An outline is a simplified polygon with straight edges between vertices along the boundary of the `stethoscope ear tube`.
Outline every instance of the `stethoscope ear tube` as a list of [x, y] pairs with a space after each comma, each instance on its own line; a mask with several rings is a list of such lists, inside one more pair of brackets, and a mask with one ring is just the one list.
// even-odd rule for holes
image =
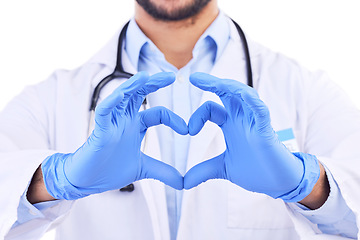
[[128, 79], [133, 76], [133, 74], [125, 72], [116, 72], [116, 69], [113, 73], [107, 76], [99, 82], [99, 83], [94, 90], [91, 100], [90, 109], [88, 110], [93, 111], [94, 111], [96, 107], [100, 94], [102, 88], [109, 82], [116, 78], [124, 78]]
[[90, 111], [95, 110], [100, 93], [102, 89], [107, 83], [116, 78], [124, 78], [128, 79], [133, 76], [133, 74], [126, 72], [123, 67], [122, 61], [122, 57], [123, 41], [125, 38], [126, 32], [130, 21], [128, 21], [124, 26], [121, 31], [119, 36], [118, 43], [117, 56], [117, 60], [114, 72], [102, 79], [95, 88], [91, 98]]
[[248, 44], [244, 33], [240, 26], [232, 19], [231, 19], [237, 30], [239, 34], [243, 47], [245, 57], [246, 61], [247, 79], [247, 85], [254, 88], [253, 83], [252, 68], [251, 64], [250, 55]]

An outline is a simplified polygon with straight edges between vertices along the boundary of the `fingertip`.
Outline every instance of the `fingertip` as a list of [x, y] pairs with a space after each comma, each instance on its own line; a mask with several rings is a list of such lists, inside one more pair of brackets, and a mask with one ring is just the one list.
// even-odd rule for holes
[[201, 127], [199, 127], [197, 123], [196, 125], [195, 122], [197, 120], [192, 120], [195, 118], [190, 118], [188, 126], [188, 132], [190, 136], [194, 136], [198, 134], [200, 131]]
[[170, 82], [174, 82], [176, 78], [175, 73], [173, 72], [160, 72], [155, 74], [151, 76], [150, 75], [150, 79], [158, 79], [160, 81]]
[[175, 188], [177, 190], [183, 190], [184, 188], [184, 179], [182, 175], [181, 178], [182, 179], [177, 180], [173, 186], [173, 188]]
[[173, 81], [175, 81], [176, 77], [176, 74], [173, 72], [164, 72], [164, 75], [165, 73], [167, 77]]
[[209, 74], [201, 72], [196, 72], [192, 74], [191, 74], [189, 78], [190, 82], [195, 85], [198, 81], [199, 80], [205, 79], [210, 76]]
[[175, 189], [179, 190], [183, 190], [184, 188], [184, 178], [180, 173], [179, 171], [174, 168], [170, 169], [168, 169], [169, 173], [172, 172], [170, 175], [163, 179], [160, 179], [163, 183], [170, 186]]
[[189, 190], [201, 184], [194, 179], [193, 174], [192, 172], [194, 171], [192, 171], [193, 169], [191, 169], [185, 174], [183, 184], [184, 186], [183, 187], [185, 190]]
[[189, 132], [188, 127], [185, 121], [181, 118], [179, 127], [179, 131], [178, 133], [182, 135], [187, 135]]
[[172, 84], [175, 80], [176, 78], [174, 73], [172, 72], [159, 72], [149, 77], [148, 83], [150, 87], [151, 86], [155, 87], [152, 91], [165, 87]]
[[198, 78], [204, 76], [208, 76], [209, 74], [202, 72], [196, 72], [194, 73], [193, 73], [189, 76], [191, 77]]
[[197, 87], [201, 89], [206, 91], [210, 91], [215, 93], [218, 94], [217, 91], [217, 85], [220, 83], [222, 79], [219, 78], [206, 73], [199, 72], [193, 73], [195, 74], [190, 75], [189, 79], [191, 83], [192, 84]]
[[188, 125], [189, 133], [192, 137], [193, 136], [199, 133], [200, 131], [204, 126], [208, 119], [209, 121], [211, 114], [207, 106], [212, 103], [208, 102], [207, 102], [203, 104], [191, 115]]

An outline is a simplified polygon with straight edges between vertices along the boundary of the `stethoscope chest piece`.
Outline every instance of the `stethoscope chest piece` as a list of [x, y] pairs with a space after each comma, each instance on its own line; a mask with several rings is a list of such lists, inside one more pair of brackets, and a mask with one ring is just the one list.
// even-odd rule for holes
[[121, 192], [133, 192], [135, 189], [135, 187], [133, 183], [132, 183], [118, 190]]

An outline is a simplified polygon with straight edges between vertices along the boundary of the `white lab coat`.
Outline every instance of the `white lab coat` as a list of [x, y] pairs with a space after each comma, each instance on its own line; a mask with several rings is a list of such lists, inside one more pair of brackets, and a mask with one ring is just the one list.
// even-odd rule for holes
[[[131, 193], [122, 193], [117, 190], [91, 196], [75, 201], [61, 201], [56, 205], [42, 212], [43, 216], [20, 225], [8, 232], [17, 218], [17, 210], [20, 197], [26, 188], [35, 170], [45, 157], [55, 152], [73, 152], [87, 139], [90, 97], [94, 87], [105, 76], [112, 72], [116, 59], [117, 35], [104, 48], [82, 67], [72, 71], [57, 70], [47, 81], [28, 88], [11, 102], [0, 116], [0, 146], [1, 150], [0, 187], [0, 240], [8, 233], [6, 239], [38, 239], [49, 227], [57, 226], [57, 236], [65, 240], [86, 239], [143, 239], [166, 240], [170, 237], [164, 185], [156, 180], [143, 180], [135, 183], [135, 191]], [[348, 205], [357, 216], [359, 222], [360, 204], [360, 149], [357, 145], [360, 138], [360, 115], [343, 92], [322, 74], [310, 73], [300, 67], [294, 62], [251, 41], [249, 42], [255, 87], [270, 110], [273, 128], [277, 131], [292, 128], [300, 151], [315, 154], [318, 158], [332, 173]], [[338, 239], [337, 237], [325, 236], [311, 223], [282, 200], [275, 200], [265, 195], [249, 192], [225, 180], [211, 180], [191, 190], [185, 191], [183, 197], [181, 219], [178, 232], [178, 240], [201, 239]], [[224, 138], [219, 127], [211, 123], [207, 123], [202, 131], [191, 139], [187, 168], [223, 152], [225, 148]], [[245, 65], [241, 43], [236, 30], [231, 28], [232, 38], [211, 73], [216, 76], [246, 82]], [[161, 159], [160, 148], [155, 127], [148, 130], [144, 151], [151, 156]], [[102, 91], [102, 99], [114, 89], [122, 81], [113, 81]], [[204, 92], [202, 102], [209, 100], [221, 103], [218, 97], [211, 93]], [[125, 69], [130, 72], [135, 71], [123, 51]]]

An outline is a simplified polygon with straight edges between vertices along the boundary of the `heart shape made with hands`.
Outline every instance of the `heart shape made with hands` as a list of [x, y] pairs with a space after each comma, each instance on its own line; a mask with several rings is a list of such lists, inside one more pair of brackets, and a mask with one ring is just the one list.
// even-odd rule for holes
[[[307, 175], [305, 177], [304, 162], [304, 154], [293, 155], [279, 140], [271, 125], [270, 114], [268, 108], [260, 98], [256, 90], [235, 80], [221, 79], [205, 73], [195, 73], [190, 76], [190, 82], [195, 86], [203, 90], [212, 92], [219, 96], [224, 106], [211, 102], [206, 102], [195, 111], [188, 122], [188, 133], [193, 136], [199, 133], [206, 122], [210, 121], [218, 125], [223, 131], [227, 148], [222, 154], [199, 164], [190, 169], [184, 176], [184, 189], [190, 189], [210, 179], [226, 179], [249, 191], [264, 193], [274, 198], [281, 198], [287, 201], [298, 201], [310, 193], [319, 176], [320, 172], [317, 160], [314, 156], [305, 156], [311, 160], [306, 169], [310, 166], [310, 171], [306, 171]], [[181, 117], [172, 116], [182, 126], [178, 132], [183, 134], [186, 132], [182, 121], [177, 120]], [[173, 129], [175, 126], [164, 123]], [[168, 124], [172, 121], [168, 119]]]
[[[247, 190], [266, 194], [275, 198], [281, 197], [290, 201], [297, 200], [299, 196], [310, 193], [314, 183], [304, 173], [304, 163], [301, 156], [291, 154], [278, 139], [271, 126], [269, 110], [261, 100], [254, 89], [234, 80], [220, 79], [205, 73], [195, 73], [190, 76], [190, 82], [195, 86], [205, 91], [210, 91], [218, 95], [223, 103], [224, 107], [213, 102], [207, 102], [198, 108], [191, 117], [187, 126], [183, 119], [171, 111], [163, 107], [157, 107], [139, 111], [142, 103], [146, 95], [171, 84], [175, 81], [175, 75], [171, 73], [160, 73], [150, 76], [144, 72], [140, 72], [122, 84], [108, 97], [97, 106], [95, 113], [95, 126], [94, 130], [86, 142], [73, 154], [54, 154], [44, 161], [42, 165], [43, 174], [52, 181], [45, 180], [46, 187], [51, 195], [58, 199], [76, 199], [92, 194], [120, 188], [138, 180], [149, 178], [156, 179], [176, 189], [190, 189], [209, 179], [226, 179]], [[141, 152], [140, 148], [142, 140], [148, 128], [155, 125], [164, 124], [180, 134], [196, 135], [208, 120], [217, 124], [223, 131], [227, 148], [222, 154], [213, 158], [200, 163], [189, 170], [184, 177], [173, 167]], [[311, 178], [316, 182], [317, 172]], [[315, 157], [314, 164], [316, 170], [317, 162]]]
[[[292, 154], [279, 140], [271, 125], [270, 114], [268, 109], [264, 102], [260, 100], [259, 96], [256, 90], [244, 84], [234, 80], [222, 79], [203, 73], [195, 73], [190, 76], [190, 82], [195, 86], [203, 90], [212, 92], [219, 96], [223, 103], [224, 107], [213, 102], [207, 102], [198, 108], [191, 117], [187, 127], [184, 120], [168, 109], [161, 107], [150, 109], [137, 113], [140, 117], [140, 135], [135, 145], [138, 147], [148, 127], [160, 124], [165, 124], [180, 134], [197, 135], [208, 120], [218, 125], [223, 132], [227, 149], [220, 155], [196, 165], [187, 172], [183, 178], [175, 168], [141, 153], [140, 174], [134, 179], [155, 178], [177, 189], [190, 189], [209, 179], [226, 179], [239, 186], [250, 191], [266, 194], [275, 198], [281, 198], [287, 201], [297, 201], [310, 193], [320, 174], [318, 163], [314, 156], [310, 157], [311, 176], [304, 175], [304, 156]], [[124, 103], [129, 109], [129, 113], [135, 115], [146, 95], [174, 82], [176, 77], [171, 73], [160, 73], [152, 76], [142, 85], [136, 91], [132, 90], [130, 100]], [[130, 134], [128, 139], [133, 138], [133, 133]], [[141, 77], [145, 73], [140, 73]]]

